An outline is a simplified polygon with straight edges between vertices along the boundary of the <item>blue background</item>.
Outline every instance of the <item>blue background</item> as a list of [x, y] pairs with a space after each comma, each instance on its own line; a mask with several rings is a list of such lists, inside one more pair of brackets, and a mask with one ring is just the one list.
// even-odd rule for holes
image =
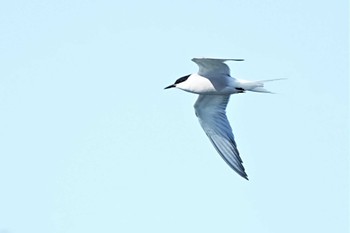
[[[178, 232], [239, 232], [244, 233], [349, 232], [349, 69], [349, 26], [348, 1], [273, 1], [269, 0], [173, 1], [52, 1], [35, 0], [31, 1], [2, 1], [0, 5], [0, 233]], [[246, 181], [233, 172], [218, 155], [202, 130], [194, 114], [193, 106], [196, 96], [179, 90], [162, 90], [181, 76], [197, 71], [197, 66], [189, 60], [194, 57], [244, 58], [245, 62], [229, 62], [233, 77], [250, 80], [284, 78], [288, 80], [268, 83], [266, 88], [279, 94], [246, 93], [232, 96], [227, 111], [250, 181]]]

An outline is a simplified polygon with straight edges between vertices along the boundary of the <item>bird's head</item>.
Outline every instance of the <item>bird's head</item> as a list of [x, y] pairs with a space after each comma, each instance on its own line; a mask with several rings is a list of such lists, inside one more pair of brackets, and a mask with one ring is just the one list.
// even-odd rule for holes
[[165, 89], [173, 88], [175, 87], [179, 87], [188, 79], [190, 75], [185, 75], [187, 76], [184, 76], [176, 80], [175, 83], [164, 88]]

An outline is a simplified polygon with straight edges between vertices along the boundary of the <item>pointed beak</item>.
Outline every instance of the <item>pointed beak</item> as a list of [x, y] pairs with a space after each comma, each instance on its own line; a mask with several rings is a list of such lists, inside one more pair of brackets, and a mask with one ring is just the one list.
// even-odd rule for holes
[[174, 88], [175, 86], [175, 84], [173, 84], [171, 85], [164, 88], [165, 89]]

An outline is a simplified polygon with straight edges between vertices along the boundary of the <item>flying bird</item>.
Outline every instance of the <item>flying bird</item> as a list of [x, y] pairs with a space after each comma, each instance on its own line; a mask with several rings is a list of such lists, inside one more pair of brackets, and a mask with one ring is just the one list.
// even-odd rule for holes
[[175, 83], [164, 88], [164, 89], [177, 88], [195, 94], [200, 94], [194, 105], [196, 115], [199, 121], [201, 126], [216, 150], [228, 165], [241, 176], [248, 180], [248, 177], [242, 164], [243, 163], [239, 153], [231, 127], [226, 115], [226, 108], [230, 98], [230, 95], [234, 94], [243, 93], [247, 91], [267, 93], [272, 93], [264, 88], [264, 82], [278, 80], [277, 79], [258, 81], [250, 81], [238, 79], [231, 77], [229, 68], [225, 61], [243, 61], [243, 59], [225, 59], [203, 58], [194, 58], [191, 60], [199, 66], [198, 72], [184, 76], [176, 80]]

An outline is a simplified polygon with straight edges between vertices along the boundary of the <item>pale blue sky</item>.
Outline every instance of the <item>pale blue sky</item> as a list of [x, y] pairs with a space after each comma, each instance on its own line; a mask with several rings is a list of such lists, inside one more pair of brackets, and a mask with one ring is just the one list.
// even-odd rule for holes
[[[274, 1], [268, 0], [178, 1], [174, 2], [154, 1], [64, 1], [4, 1], [0, 3], [0, 215], [0, 233], [174, 232], [238, 232], [243, 233], [348, 232], [349, 228], [349, 41], [348, 1]], [[196, 96], [179, 90], [162, 90], [181, 76], [198, 71], [190, 58], [203, 57], [244, 58], [244, 62], [229, 63], [234, 77], [253, 80], [288, 77], [287, 81], [267, 83], [267, 89], [279, 93], [275, 95], [251, 93], [236, 95], [231, 98], [227, 111], [250, 181], [246, 181], [233, 172], [218, 155], [202, 130], [194, 114], [193, 106]]]

